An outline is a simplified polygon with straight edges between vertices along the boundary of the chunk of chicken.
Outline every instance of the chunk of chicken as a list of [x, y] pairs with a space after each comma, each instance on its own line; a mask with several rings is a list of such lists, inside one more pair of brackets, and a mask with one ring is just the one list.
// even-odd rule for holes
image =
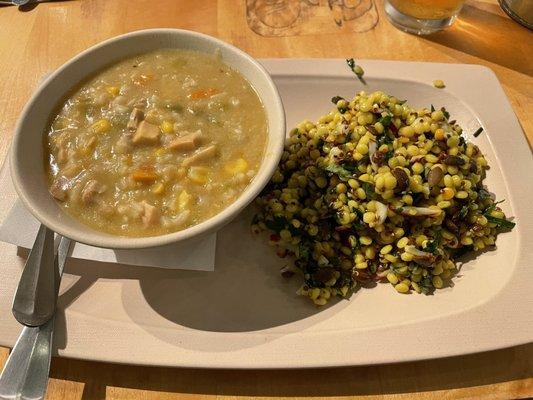
[[135, 107], [131, 113], [127, 125], [128, 130], [132, 131], [132, 132], [136, 131], [140, 123], [144, 117], [144, 112], [140, 109], [136, 107]]
[[185, 167], [187, 167], [201, 163], [215, 157], [217, 153], [217, 148], [215, 144], [214, 144], [207, 147], [200, 149], [195, 153], [184, 160], [182, 164]]
[[143, 210], [141, 214], [141, 218], [143, 223], [146, 227], [154, 224], [158, 222], [160, 218], [160, 214], [158, 209], [154, 206], [145, 201], [142, 201], [141, 204], [143, 208]]
[[145, 121], [141, 121], [139, 124], [137, 129], [131, 141], [135, 144], [156, 144], [159, 140], [160, 132], [160, 128], [156, 125], [149, 123]]
[[90, 204], [94, 202], [97, 195], [103, 193], [106, 189], [106, 187], [98, 182], [97, 180], [93, 179], [87, 182], [83, 189], [81, 193], [81, 198], [84, 204]]
[[177, 138], [171, 141], [167, 146], [170, 150], [179, 151], [188, 151], [196, 149], [199, 144], [201, 137], [201, 131], [197, 130], [196, 132], [185, 135]]
[[61, 144], [57, 153], [57, 157], [56, 159], [58, 164], [65, 164], [68, 159], [68, 151], [65, 144]]
[[63, 176], [68, 178], [72, 178], [79, 174], [80, 171], [82, 170], [83, 166], [78, 163], [76, 164], [69, 164], [63, 168], [60, 172]]
[[49, 191], [51, 195], [55, 198], [60, 201], [65, 201], [68, 195], [68, 191], [70, 182], [68, 179], [63, 176], [60, 176], [54, 181], [50, 187]]

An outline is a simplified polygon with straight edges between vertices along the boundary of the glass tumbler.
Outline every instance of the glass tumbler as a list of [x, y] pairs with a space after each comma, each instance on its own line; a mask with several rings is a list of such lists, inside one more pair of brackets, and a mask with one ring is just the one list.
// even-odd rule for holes
[[385, 11], [392, 24], [398, 28], [407, 32], [419, 35], [424, 35], [433, 33], [441, 30], [449, 26], [453, 23], [460, 11], [464, 3], [464, 0], [385, 0]]

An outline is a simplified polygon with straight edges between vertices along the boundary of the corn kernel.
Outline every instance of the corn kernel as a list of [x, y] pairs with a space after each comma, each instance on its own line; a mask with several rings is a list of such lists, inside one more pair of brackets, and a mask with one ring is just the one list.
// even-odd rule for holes
[[405, 252], [401, 254], [400, 257], [403, 261], [409, 262], [413, 260], [413, 258], [414, 258], [412, 254]]
[[100, 119], [91, 125], [91, 130], [95, 133], [101, 134], [109, 131], [111, 127], [111, 124], [109, 120], [105, 119]]
[[113, 96], [117, 96], [119, 94], [120, 90], [120, 88], [116, 86], [108, 86], [106, 89], [106, 90], [109, 94]]
[[438, 289], [442, 288], [443, 286], [443, 279], [438, 276], [434, 276], [432, 279], [433, 286]]
[[282, 229], [279, 233], [280, 236], [282, 240], [287, 241], [289, 241], [290, 240], [292, 236], [289, 230], [285, 229]]
[[[367, 247], [365, 251], [365, 257], [370, 260], [374, 259], [375, 257], [375, 251], [374, 247]], [[484, 248], [484, 243], [483, 246]]]
[[409, 286], [402, 282], [395, 285], [395, 289], [400, 293], [408, 293], [409, 291]]
[[386, 175], [384, 179], [384, 185], [387, 190], [391, 190], [395, 188], [397, 184], [397, 179], [390, 173]]
[[363, 221], [368, 224], [369, 224], [375, 221], [375, 213], [373, 212], [365, 212], [363, 215]]
[[408, 243], [410, 238], [404, 237], [399, 240], [398, 239], [397, 246], [399, 248], [404, 248]]
[[442, 274], [443, 270], [443, 269], [442, 265], [439, 264], [435, 266], [432, 271], [431, 271], [433, 275], [438, 275]]
[[183, 190], [179, 195], [177, 199], [178, 200], [177, 204], [178, 208], [179, 211], [186, 209], [189, 205], [192, 198], [192, 197], [187, 191]]
[[421, 163], [417, 162], [416, 163], [415, 162], [411, 168], [412, 170], [415, 174], [420, 174], [424, 171], [424, 167]]
[[394, 273], [390, 272], [389, 272], [386, 277], [389, 282], [394, 285], [396, 285], [398, 283], [398, 279], [396, 275]]
[[445, 88], [445, 85], [443, 81], [439, 79], [433, 81], [433, 86], [437, 88]]
[[188, 173], [188, 178], [194, 182], [199, 184], [203, 184], [207, 183], [208, 179], [208, 169], [204, 167], [191, 167]]
[[466, 199], [468, 196], [468, 192], [464, 191], [458, 191], [455, 196], [456, 197], [460, 199]]
[[154, 151], [154, 155], [158, 157], [158, 156], [162, 156], [163, 155], [167, 152], [166, 148], [162, 147], [160, 147]]
[[390, 253], [391, 249], [392, 251], [392, 246], [390, 245], [385, 245], [387, 246], [383, 246], [380, 251], [380, 254], [384, 255]]
[[442, 128], [438, 128], [435, 132], [434, 136], [436, 140], [441, 141], [443, 141], [445, 138], [445, 133], [443, 129]]
[[398, 260], [398, 258], [397, 257], [390, 254], [386, 254], [384, 257], [386, 260], [392, 263], [396, 263]]
[[226, 172], [230, 173], [228, 174], [233, 174], [242, 173], [246, 172], [248, 168], [248, 164], [246, 160], [242, 158], [239, 158], [235, 160], [230, 162], [224, 167]]
[[358, 269], [365, 269], [369, 266], [368, 265], [366, 261], [365, 262], [357, 263], [355, 264], [355, 268]]
[[367, 236], [361, 236], [359, 239], [360, 243], [364, 245], [370, 245], [372, 242], [372, 238]]
[[174, 133], [174, 124], [170, 121], [166, 120], [162, 122], [160, 126], [161, 131], [166, 134], [170, 134]]
[[455, 195], [455, 190], [451, 188], [447, 187], [441, 190], [442, 199], [445, 200], [451, 200]]
[[444, 200], [437, 203], [437, 207], [439, 207], [441, 209], [445, 209], [450, 207], [452, 202]]

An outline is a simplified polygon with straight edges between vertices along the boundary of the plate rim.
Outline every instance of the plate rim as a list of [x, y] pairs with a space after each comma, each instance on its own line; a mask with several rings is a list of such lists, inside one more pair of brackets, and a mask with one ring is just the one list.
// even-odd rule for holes
[[[301, 357], [276, 361], [258, 359], [253, 353], [246, 355], [248, 349], [239, 349], [231, 359], [214, 356], [211, 360], [189, 357], [172, 362], [168, 360], [158, 360], [149, 354], [153, 345], [157, 346], [159, 339], [153, 336], [153, 343], [142, 352], [147, 355], [133, 355], [125, 349], [118, 353], [95, 352], [95, 345], [88, 351], [88, 346], [73, 346], [57, 351], [59, 356], [86, 360], [139, 365], [206, 368], [263, 369], [282, 369], [349, 366], [402, 362], [456, 356], [505, 348], [533, 342], [533, 292], [528, 288], [533, 282], [533, 278], [527, 279], [527, 258], [533, 256], [533, 224], [526, 219], [517, 225], [518, 235], [516, 267], [506, 283], [497, 293], [486, 301], [461, 313], [444, 316], [432, 326], [432, 332], [438, 332], [430, 339], [435, 343], [444, 338], [442, 324], [454, 319], [456, 324], [467, 315], [472, 319], [485, 321], [477, 325], [468, 327], [471, 338], [477, 338], [485, 329], [494, 332], [494, 338], [483, 343], [464, 342], [455, 347], [436, 347], [431, 350], [426, 349], [411, 356], [409, 352], [376, 355], [372, 360], [368, 357], [346, 356], [346, 349], [352, 348], [344, 332], [306, 332], [306, 347], [323, 344], [324, 334], [336, 341], [336, 346], [328, 347], [335, 354], [326, 360]], [[533, 158], [524, 132], [494, 72], [485, 66], [470, 64], [458, 64], [400, 61], [358, 60], [365, 70], [365, 77], [386, 77], [380, 72], [394, 65], [393, 73], [388, 78], [399, 80], [417, 74], [442, 79], [446, 82], [456, 82], [458, 78], [451, 78], [450, 72], [467, 72], [469, 81], [475, 85], [486, 84], [495, 96], [491, 98], [501, 106], [502, 115], [501, 120], [510, 126], [519, 149], [512, 156], [528, 160], [525, 170], [533, 170]], [[281, 74], [292, 76], [313, 76], [342, 77], [352, 75], [345, 66], [344, 60], [337, 58], [269, 58], [259, 60], [274, 77]], [[468, 103], [476, 100], [481, 107], [473, 112], [486, 125], [495, 125], [489, 129], [496, 132], [501, 128], [494, 116], [485, 116], [484, 108], [489, 100], [484, 92], [458, 94], [448, 88], [455, 97]], [[533, 196], [533, 186], [530, 182], [521, 193], [510, 200], [513, 210], [519, 215], [533, 215], [533, 204], [529, 204], [528, 199]], [[510, 162], [503, 134], [488, 138], [500, 163]], [[96, 318], [85, 315], [80, 318], [67, 311], [67, 325], [76, 322], [88, 326], [93, 324], [89, 320]], [[108, 320], [99, 320], [98, 328], [93, 328], [93, 333], [105, 329], [114, 332], [120, 323]], [[508, 191], [517, 184], [518, 177], [506, 173], [503, 167], [501, 173]], [[406, 333], [419, 322], [412, 322], [389, 330], [394, 332], [394, 336]], [[298, 353], [302, 345], [293, 340], [299, 333], [282, 335], [282, 341], [294, 342], [294, 352]], [[0, 325], [0, 345], [10, 347], [15, 342], [4, 336]], [[393, 335], [384, 327], [369, 330], [378, 331], [386, 338]], [[303, 72], [297, 68], [306, 65], [312, 65], [315, 69]], [[513, 319], [508, 316], [523, 312], [523, 319]], [[521, 300], [518, 304], [514, 301], [518, 295]], [[419, 77], [412, 77], [414, 81], [421, 82]], [[261, 331], [249, 333], [261, 336]], [[186, 334], [198, 334], [196, 330]], [[115, 343], [119, 345], [118, 338], [114, 338]]]

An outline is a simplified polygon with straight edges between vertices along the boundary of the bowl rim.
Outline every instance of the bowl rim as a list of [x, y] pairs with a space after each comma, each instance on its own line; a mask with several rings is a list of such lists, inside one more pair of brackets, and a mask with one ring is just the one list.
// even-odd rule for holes
[[[232, 220], [258, 196], [274, 172], [280, 160], [284, 148], [286, 124], [285, 112], [280, 94], [270, 75], [262, 65], [250, 55], [236, 47], [221, 40], [205, 34], [189, 30], [170, 28], [156, 28], [139, 30], [116, 36], [98, 43], [77, 54], [64, 63], [44, 80], [34, 92], [22, 110], [15, 126], [9, 157], [11, 176], [15, 189], [19, 198], [32, 215], [44, 225], [59, 234], [81, 243], [102, 248], [119, 249], [136, 249], [162, 246], [202, 236], [216, 231]], [[49, 215], [43, 207], [33, 202], [29, 194], [18, 166], [24, 162], [18, 156], [17, 151], [23, 134], [21, 130], [23, 124], [41, 93], [47, 90], [50, 83], [59, 77], [75, 63], [91, 55], [94, 51], [117, 42], [131, 43], [135, 38], [149, 35], [171, 35], [195, 37], [227, 50], [249, 63], [265, 83], [272, 98], [269, 108], [274, 110], [277, 120], [273, 120], [273, 127], [269, 127], [273, 132], [268, 134], [269, 140], [274, 140], [267, 159], [264, 155], [260, 168], [265, 170], [264, 180], [254, 179], [234, 202], [214, 216], [200, 223], [182, 230], [157, 236], [133, 237], [114, 235], [99, 231], [89, 226], [84, 225], [90, 233], [68, 227]], [[263, 96], [257, 91], [259, 97], [263, 102]], [[98, 68], [90, 73], [98, 72]], [[76, 219], [67, 214], [69, 218]]]

